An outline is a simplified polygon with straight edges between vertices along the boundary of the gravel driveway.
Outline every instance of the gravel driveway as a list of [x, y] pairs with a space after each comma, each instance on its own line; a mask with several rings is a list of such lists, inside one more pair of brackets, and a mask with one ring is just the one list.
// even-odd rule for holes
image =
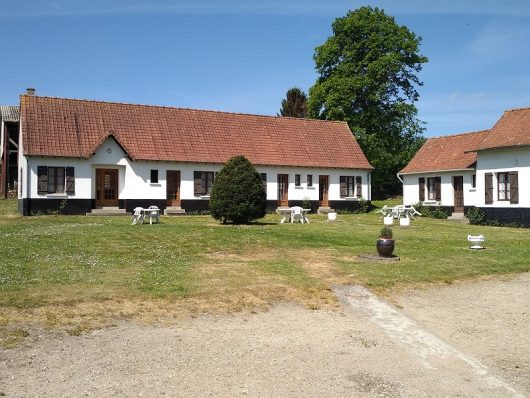
[[208, 315], [145, 326], [129, 322], [76, 337], [35, 330], [24, 344], [14, 349], [0, 351], [0, 394], [10, 397], [202, 396], [303, 397], [473, 397], [524, 396], [530, 392], [529, 377], [529, 274], [521, 274], [514, 279], [470, 282], [401, 293], [391, 299], [401, 307], [397, 312], [456, 351], [483, 364], [490, 376], [507, 384], [496, 387], [486, 382], [465, 364], [448, 362], [451, 358], [425, 362], [415, 351], [392, 336], [365, 311], [347, 307], [339, 311], [309, 310], [290, 304], [277, 305], [268, 312], [255, 314]]

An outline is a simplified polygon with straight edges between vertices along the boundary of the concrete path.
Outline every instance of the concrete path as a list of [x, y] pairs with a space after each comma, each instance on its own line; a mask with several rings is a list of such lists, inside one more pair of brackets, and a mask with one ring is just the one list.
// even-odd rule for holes
[[454, 377], [453, 382], [477, 386], [477, 395], [523, 397], [518, 391], [495, 374], [487, 367], [471, 356], [460, 351], [427, 330], [421, 325], [405, 315], [393, 306], [378, 298], [367, 289], [361, 286], [356, 285], [352, 286], [334, 286], [334, 292], [346, 309], [362, 315], [382, 331], [395, 342], [404, 348], [426, 368], [430, 370], [439, 370], [441, 375]]

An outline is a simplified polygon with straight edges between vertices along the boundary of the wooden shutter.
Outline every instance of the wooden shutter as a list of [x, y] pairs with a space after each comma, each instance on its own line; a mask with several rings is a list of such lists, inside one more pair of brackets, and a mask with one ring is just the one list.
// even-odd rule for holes
[[362, 197], [362, 178], [361, 176], [357, 176], [356, 179], [356, 196], [358, 197]]
[[510, 203], [513, 204], [517, 204], [518, 202], [518, 172], [514, 171], [516, 172], [510, 172], [509, 174], [510, 188]]
[[485, 176], [485, 204], [492, 204], [493, 202], [493, 174], [491, 173], [486, 173]]
[[425, 201], [425, 178], [423, 177], [421, 178], [419, 178], [419, 201], [421, 202]]
[[201, 196], [203, 193], [203, 186], [202, 173], [199, 171], [194, 171], [194, 195], [197, 196]]
[[68, 195], [74, 195], [75, 193], [75, 184], [74, 171], [74, 167], [66, 167], [65, 170], [65, 190]]
[[46, 166], [38, 166], [37, 175], [38, 173], [38, 194], [46, 194], [48, 190], [48, 177], [47, 173], [48, 169]]
[[347, 177], [345, 176], [340, 176], [340, 196], [341, 198], [346, 197], [347, 191]]
[[436, 177], [434, 178], [435, 194], [435, 200], [437, 201], [441, 201], [441, 177]]

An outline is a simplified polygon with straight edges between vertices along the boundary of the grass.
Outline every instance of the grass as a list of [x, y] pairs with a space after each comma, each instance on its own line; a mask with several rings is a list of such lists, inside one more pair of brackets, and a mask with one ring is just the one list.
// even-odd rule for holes
[[[153, 319], [181, 314], [263, 308], [277, 301], [294, 301], [312, 308], [336, 306], [336, 302], [329, 288], [336, 283], [361, 283], [379, 291], [399, 286], [415, 286], [432, 283], [449, 283], [461, 279], [529, 271], [530, 237], [529, 230], [465, 225], [442, 220], [417, 219], [409, 229], [395, 228], [396, 252], [402, 261], [389, 263], [363, 262], [358, 259], [358, 254], [375, 252], [375, 242], [382, 224], [377, 214], [339, 215], [337, 222], [329, 223], [323, 216], [311, 215], [311, 224], [278, 224], [278, 215], [269, 215], [260, 222], [249, 226], [223, 226], [207, 216], [162, 217], [160, 225], [131, 226], [129, 217], [49, 216], [15, 217], [16, 202], [0, 200], [0, 311], [0, 327], [12, 342], [21, 334], [8, 335], [16, 325], [33, 322], [53, 328], [60, 327], [74, 335], [117, 318]], [[468, 250], [467, 234], [486, 235], [487, 251]]]

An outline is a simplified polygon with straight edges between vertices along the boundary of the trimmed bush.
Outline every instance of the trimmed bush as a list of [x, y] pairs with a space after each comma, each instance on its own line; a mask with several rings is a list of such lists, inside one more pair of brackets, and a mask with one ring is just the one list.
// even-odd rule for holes
[[260, 175], [249, 161], [243, 156], [237, 156], [230, 159], [217, 175], [210, 194], [210, 213], [216, 219], [225, 223], [230, 222], [236, 224], [245, 224], [257, 219], [264, 217], [266, 213], [266, 193]]
[[468, 212], [467, 216], [469, 220], [469, 223], [473, 225], [485, 225], [486, 223], [486, 217], [484, 211], [477, 207], [472, 207]]

